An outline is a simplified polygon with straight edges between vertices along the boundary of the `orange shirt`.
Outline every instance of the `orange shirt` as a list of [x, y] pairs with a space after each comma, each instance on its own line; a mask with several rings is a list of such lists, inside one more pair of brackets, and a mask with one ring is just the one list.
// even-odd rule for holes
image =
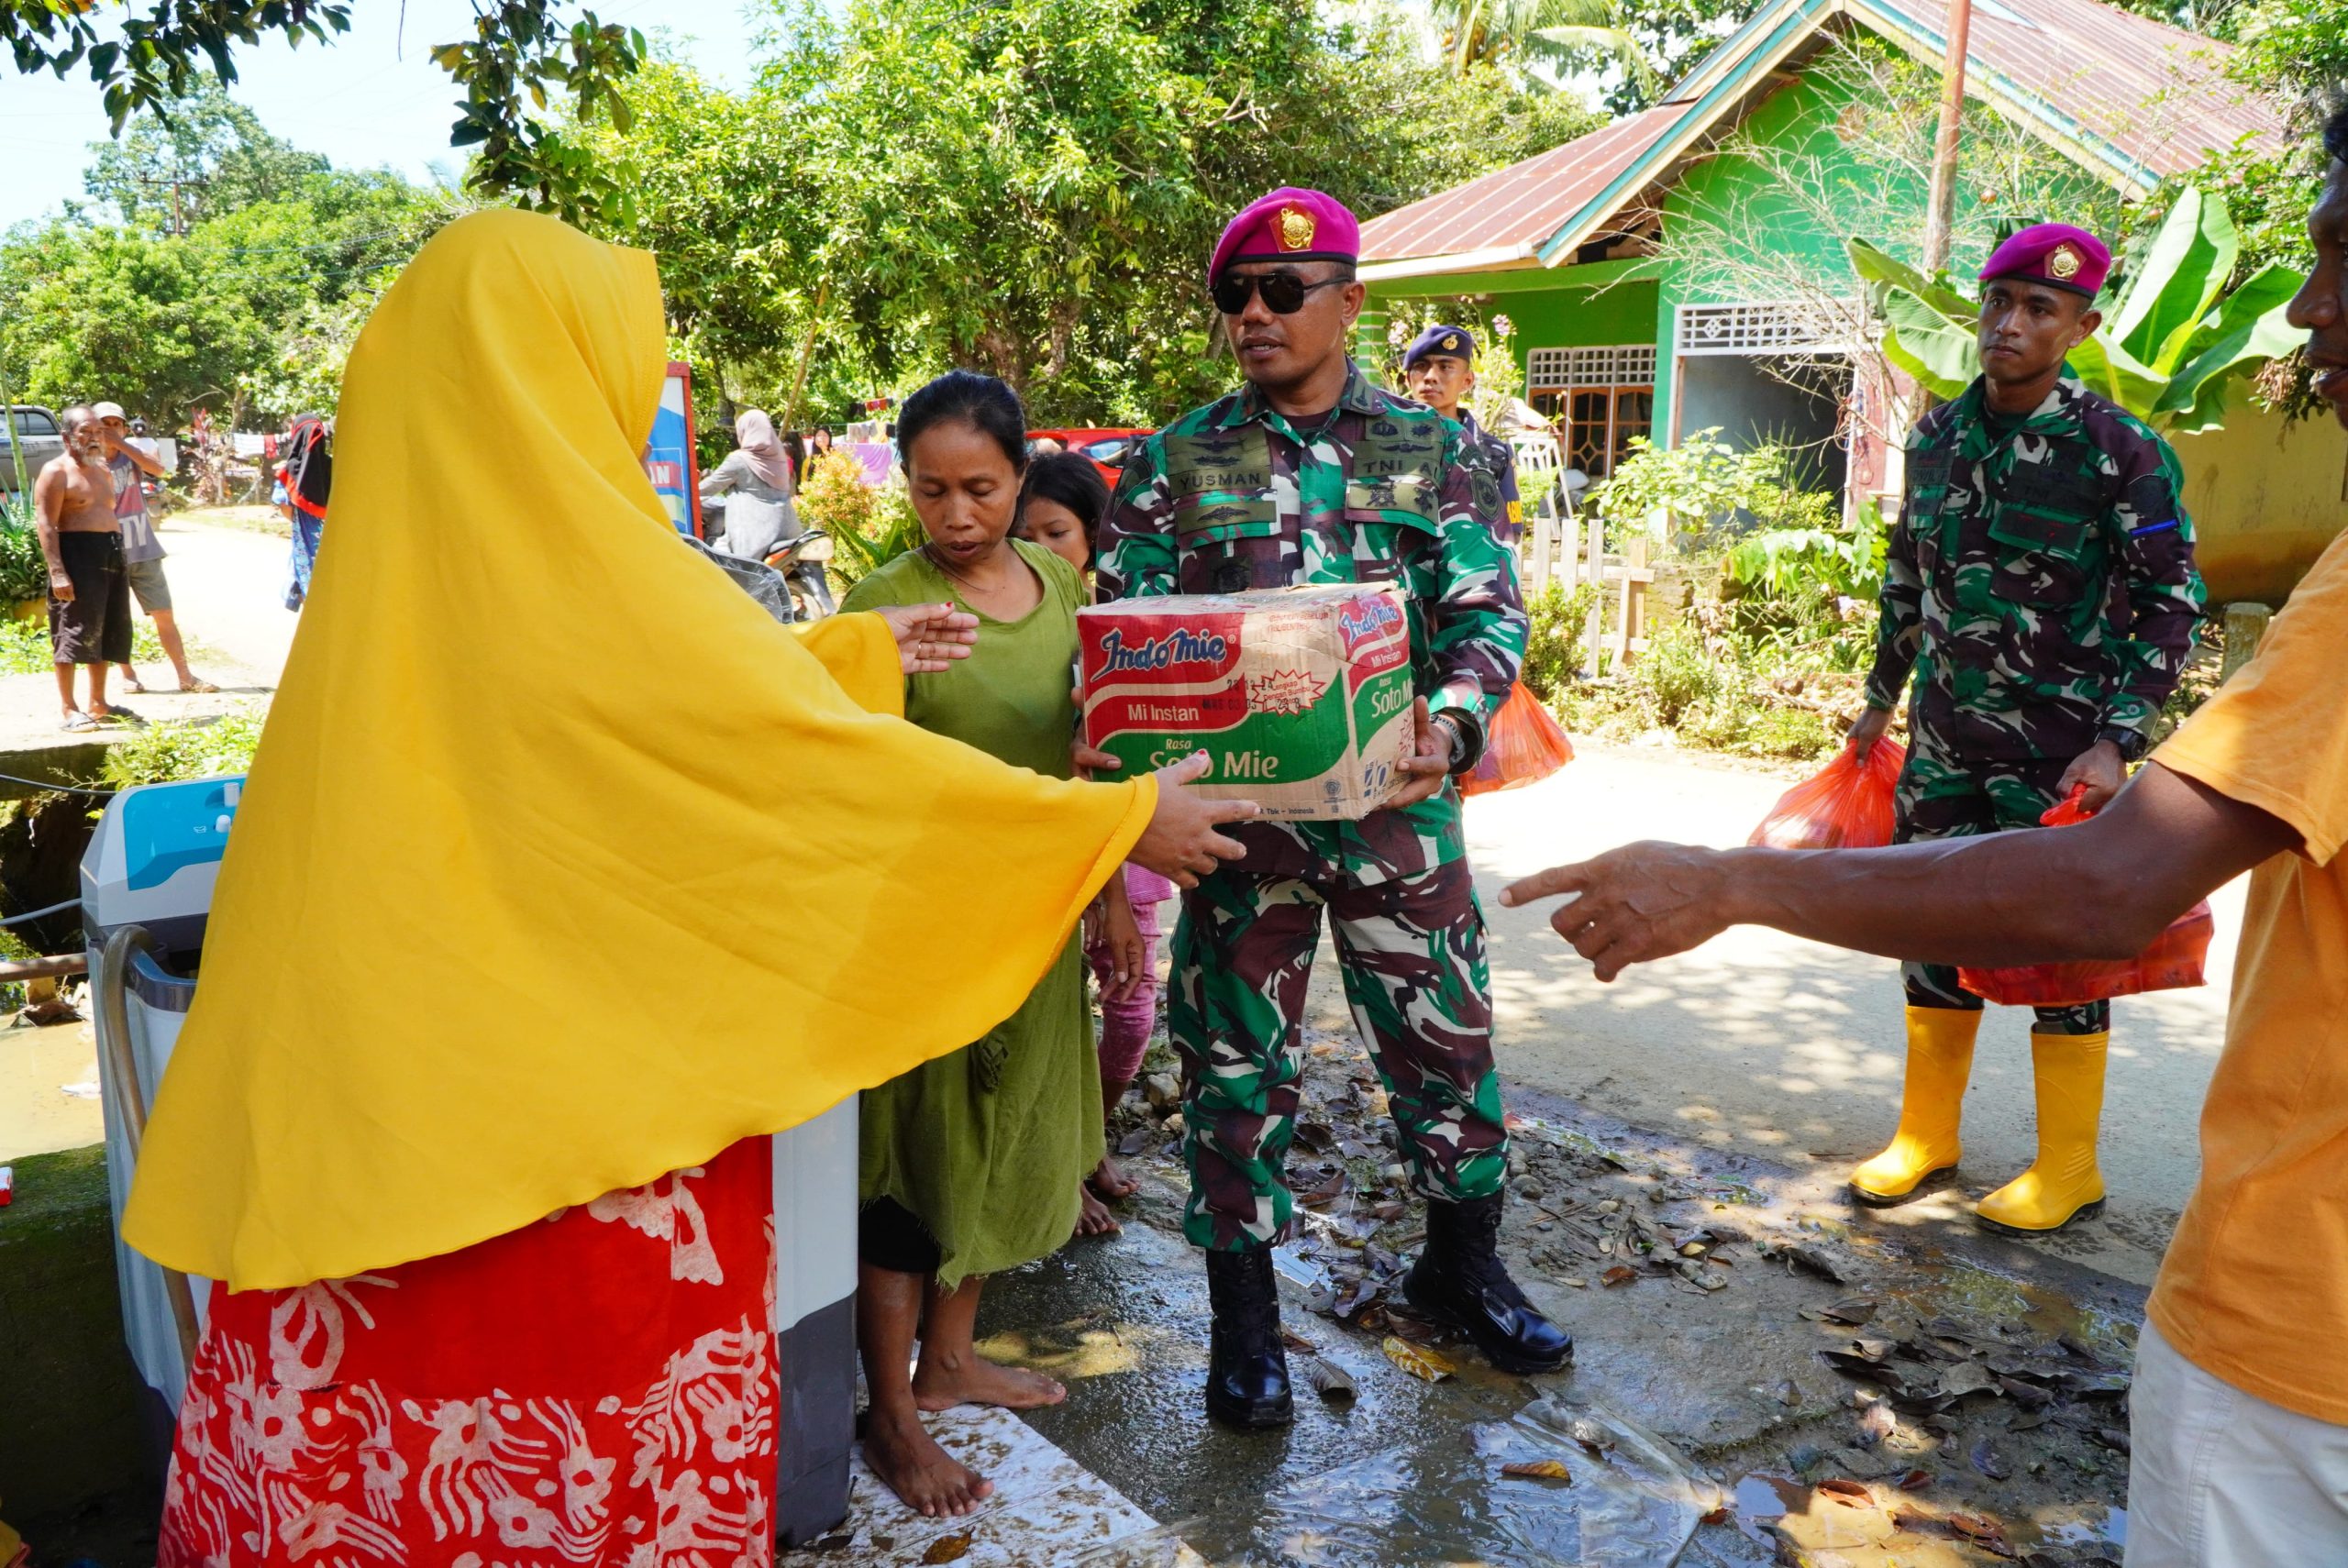
[[2190, 1363], [2244, 1392], [2326, 1422], [2348, 1426], [2348, 857], [2339, 854], [2348, 837], [2348, 535], [2330, 547], [2272, 625], [2258, 656], [2154, 755], [2158, 764], [2281, 819], [2301, 835], [2301, 850], [2275, 856], [2254, 872], [2236, 966], [2226, 1040], [2203, 1110], [2201, 1176], [2164, 1262], [2148, 1309], [2162, 1335]]

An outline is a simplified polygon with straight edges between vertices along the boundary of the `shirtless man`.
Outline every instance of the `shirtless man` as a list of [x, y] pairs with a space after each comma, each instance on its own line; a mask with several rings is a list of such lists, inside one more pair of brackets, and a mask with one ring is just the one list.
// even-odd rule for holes
[[[89, 406], [76, 405], [61, 414], [67, 450], [43, 467], [34, 487], [37, 531], [50, 577], [50, 625], [64, 725], [68, 731], [90, 731], [105, 719], [136, 720], [127, 711], [107, 705], [105, 688], [108, 663], [127, 663], [131, 646], [131, 622], [120, 525], [115, 512], [115, 493], [104, 426]], [[89, 705], [84, 712], [74, 701], [73, 669], [77, 664], [88, 667]]]

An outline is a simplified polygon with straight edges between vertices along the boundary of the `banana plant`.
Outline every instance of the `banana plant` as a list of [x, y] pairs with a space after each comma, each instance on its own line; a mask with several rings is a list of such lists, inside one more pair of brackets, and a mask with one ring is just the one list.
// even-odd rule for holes
[[[2284, 318], [2288, 302], [2305, 282], [2301, 274], [2280, 263], [2267, 262], [2229, 291], [2239, 251], [2237, 235], [2222, 203], [2190, 186], [2182, 190], [2142, 254], [2129, 267], [2120, 293], [2096, 333], [2070, 354], [2069, 368], [2087, 387], [2117, 403], [2162, 434], [2194, 434], [2222, 425], [2228, 392], [2269, 360], [2287, 355], [2305, 340]], [[1955, 289], [1945, 271], [1931, 277], [1864, 239], [1848, 241], [1849, 258], [1882, 320], [1884, 356], [1939, 398], [1953, 399], [1979, 373], [1977, 302]]]

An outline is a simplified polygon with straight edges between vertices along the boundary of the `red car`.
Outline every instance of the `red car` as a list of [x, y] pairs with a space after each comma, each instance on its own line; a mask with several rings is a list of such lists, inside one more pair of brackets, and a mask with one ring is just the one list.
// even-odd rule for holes
[[1065, 450], [1079, 453], [1093, 462], [1106, 482], [1113, 488], [1125, 458], [1135, 444], [1154, 432], [1147, 428], [1080, 427], [1029, 430], [1028, 436], [1031, 451], [1035, 443], [1045, 438], [1058, 442]]

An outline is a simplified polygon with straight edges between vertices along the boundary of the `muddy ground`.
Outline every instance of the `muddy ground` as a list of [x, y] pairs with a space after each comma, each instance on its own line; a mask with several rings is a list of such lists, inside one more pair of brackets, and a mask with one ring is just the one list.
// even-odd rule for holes
[[[1122, 1108], [1118, 1141], [1145, 1190], [1124, 1209], [1123, 1236], [1084, 1242], [994, 1284], [981, 1320], [989, 1353], [1053, 1370], [1071, 1386], [1067, 1405], [1031, 1417], [1036, 1426], [1216, 1563], [1666, 1562], [1668, 1531], [1611, 1544], [1578, 1530], [1571, 1515], [1619, 1473], [1655, 1496], [1684, 1479], [1693, 1538], [1680, 1561], [1712, 1568], [1781, 1562], [1827, 1567], [2116, 1563], [2124, 1532], [2126, 1389], [2142, 1292], [2022, 1244], [1985, 1236], [1952, 1249], [1837, 1206], [1793, 1206], [1775, 1189], [1805, 1185], [1755, 1159], [1656, 1139], [1520, 1089], [1510, 1096], [1516, 1137], [1504, 1247], [1516, 1277], [1578, 1341], [1571, 1371], [1530, 1380], [1500, 1375], [1387, 1297], [1423, 1234], [1423, 1209], [1403, 1191], [1374, 1072], [1351, 1035], [1312, 1030], [1292, 1176], [1309, 1218], [1280, 1262], [1300, 1415], [1290, 1432], [1240, 1435], [1206, 1427], [1199, 1403], [1207, 1329], [1203, 1269], [1179, 1232], [1182, 1176], [1164, 1079], [1153, 1110], [1139, 1091]], [[1679, 1474], [1663, 1483], [1634, 1456], [1636, 1434], [1651, 1434]], [[1555, 1458], [1567, 1476], [1502, 1475], [1501, 1464]], [[1338, 1368], [1354, 1392], [1312, 1393], [1315, 1361]], [[1618, 1441], [1576, 1441], [1573, 1413], [1589, 1412]]]

